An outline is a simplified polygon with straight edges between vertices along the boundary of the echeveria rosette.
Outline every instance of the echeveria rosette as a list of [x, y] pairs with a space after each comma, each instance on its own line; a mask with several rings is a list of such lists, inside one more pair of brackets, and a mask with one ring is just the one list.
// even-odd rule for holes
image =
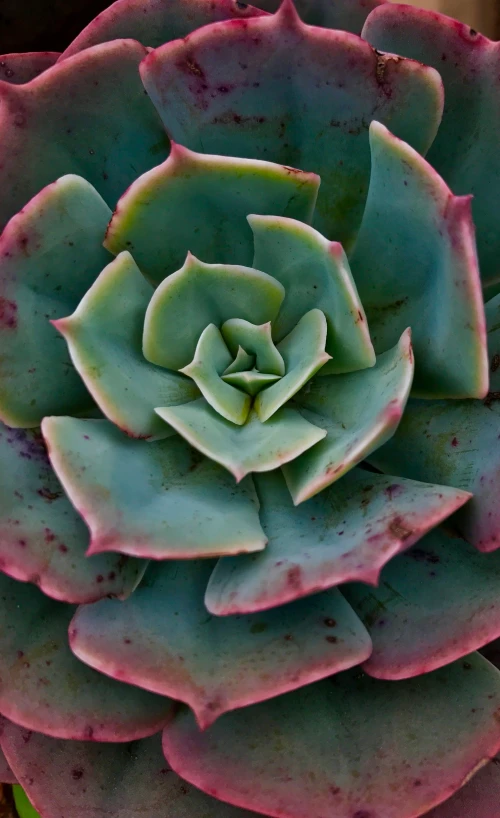
[[[483, 788], [499, 786], [493, 763], [462, 784], [500, 749], [500, 676], [495, 652], [474, 653], [499, 636], [498, 487], [500, 295], [484, 303], [480, 275], [489, 294], [498, 287], [494, 218], [497, 175], [491, 149], [495, 128], [496, 46], [448, 18], [377, 0], [300, 1], [302, 22], [290, 2], [264, 1], [262, 10], [225, 0], [117, 0], [60, 55], [7, 55], [0, 92], [1, 195], [0, 280], [0, 417], [0, 569], [0, 702], [4, 781], [19, 780], [45, 817], [95, 814], [243, 818], [256, 812], [282, 818], [415, 818], [432, 808], [432, 818], [490, 818]], [[464, 120], [460, 99], [464, 82], [475, 104]]]

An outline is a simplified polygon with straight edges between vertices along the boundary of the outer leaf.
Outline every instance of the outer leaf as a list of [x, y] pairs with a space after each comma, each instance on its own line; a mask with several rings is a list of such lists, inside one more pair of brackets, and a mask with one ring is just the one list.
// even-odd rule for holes
[[370, 630], [374, 641], [374, 652], [365, 665], [366, 671], [377, 678], [400, 679], [425, 673], [459, 658], [500, 636], [499, 600], [500, 584], [500, 553], [482, 555], [472, 546], [437, 529], [429, 534], [419, 545], [392, 560], [383, 570], [379, 587], [368, 589], [360, 585], [346, 586], [343, 592]]
[[373, 584], [377, 583], [382, 566], [396, 554], [409, 547], [425, 533], [464, 503], [470, 495], [459, 491], [371, 473], [354, 468], [343, 479], [298, 508], [294, 508], [282, 477], [276, 472], [254, 478], [261, 505], [262, 524], [268, 538], [268, 545], [261, 554], [219, 560], [208, 585], [205, 601], [208, 609], [217, 615], [252, 612], [269, 608], [353, 579]]
[[265, 423], [261, 422], [253, 409], [243, 427], [232, 424], [216, 412], [202, 399], [182, 406], [158, 408], [157, 413], [194, 447], [229, 470], [239, 483], [250, 472], [270, 471], [292, 460], [316, 444], [326, 436], [325, 431], [306, 419], [295, 409], [285, 407], [279, 410]]
[[124, 251], [104, 269], [71, 316], [55, 321], [54, 325], [65, 338], [75, 367], [102, 411], [111, 421], [134, 438], [166, 437], [170, 431], [154, 412], [154, 407], [163, 402], [173, 405], [195, 399], [200, 394], [193, 382], [175, 373], [163, 370], [146, 361], [142, 353], [142, 338], [144, 317], [153, 292], [152, 287], [145, 281], [130, 254]]
[[500, 757], [497, 756], [477, 773], [450, 799], [425, 815], [424, 818], [500, 818]]
[[55, 63], [60, 55], [58, 52], [27, 52], [25, 53], [15, 53], [5, 54], [0, 56], [0, 79], [15, 85], [22, 84], [29, 82]]
[[210, 0], [176, 0], [175, 4], [168, 0], [117, 0], [97, 16], [76, 38], [63, 53], [61, 60], [97, 44], [117, 39], [128, 38], [137, 40], [147, 47], [156, 47], [170, 40], [186, 36], [192, 31], [204, 25], [224, 19], [242, 19], [263, 14], [260, 9], [230, 0], [219, 0], [215, 3]]
[[168, 761], [186, 780], [232, 803], [256, 809], [276, 818], [310, 818], [311, 814], [332, 817], [382, 815], [386, 818], [413, 818], [454, 792], [482, 760], [495, 753], [499, 746], [498, 711], [500, 700], [500, 673], [478, 654], [468, 658], [469, 670], [460, 662], [425, 676], [398, 683], [381, 682], [351, 671], [265, 703], [225, 716], [208, 731], [200, 733], [191, 715], [181, 710], [164, 731], [163, 747]]
[[170, 155], [165, 162], [137, 179], [120, 199], [107, 232], [105, 244], [114, 254], [124, 249], [130, 249], [145, 275], [156, 284], [181, 267], [188, 251], [210, 263], [251, 265], [253, 253], [252, 235], [246, 220], [249, 213], [268, 213], [289, 215], [306, 222], [311, 222], [320, 181], [318, 176], [268, 162], [198, 154], [172, 142]]
[[346, 375], [318, 378], [296, 396], [296, 401], [310, 419], [327, 430], [327, 437], [310, 452], [285, 467], [284, 474], [293, 499], [296, 505], [312, 497], [338, 479], [393, 435], [400, 421], [411, 386], [413, 374], [413, 359], [409, 330], [402, 335], [397, 347], [380, 356], [372, 369]]
[[150, 568], [142, 584], [129, 602], [116, 604], [110, 601], [80, 608], [73, 620], [71, 648], [82, 661], [108, 675], [186, 702], [192, 707], [200, 727], [206, 728], [225, 712], [273, 697], [357, 664], [370, 656], [371, 644], [365, 630], [339, 592], [335, 590], [264, 614], [242, 617], [213, 617], [208, 615], [202, 599], [213, 565], [208, 561], [191, 561], [182, 563], [162, 562]]
[[[297, 0], [296, 5], [302, 19], [308, 24], [318, 26], [352, 32], [359, 34], [368, 15], [373, 9], [387, 1], [385, 0]], [[259, 6], [270, 12], [275, 12], [280, 4], [279, 0], [259, 0]]]
[[238, 265], [206, 264], [188, 253], [184, 266], [165, 280], [154, 293], [146, 313], [143, 344], [144, 354], [150, 362], [172, 369], [180, 369], [190, 363], [193, 357], [198, 339], [205, 328], [213, 322], [217, 327], [230, 318], [243, 318], [251, 323], [261, 324], [274, 319], [278, 312], [284, 296], [284, 290], [281, 284], [269, 275], [254, 269]]
[[135, 42], [119, 40], [96, 47], [56, 65], [28, 84], [16, 86], [0, 82], [0, 184], [2, 191], [0, 206], [0, 227], [43, 187], [63, 174], [77, 173], [89, 181], [109, 205], [113, 205], [126, 187], [139, 175], [160, 161], [167, 154], [167, 139], [156, 114], [143, 92], [137, 73], [137, 67], [147, 50]]
[[0, 782], [8, 784], [17, 784], [17, 779], [15, 775], [9, 765], [2, 750], [0, 752]]
[[75, 818], [145, 818], [213, 818], [255, 818], [254, 814], [218, 802], [181, 780], [168, 766], [161, 751], [161, 741], [159, 735], [129, 744], [65, 741], [26, 731], [11, 723], [4, 725], [1, 742], [30, 798], [43, 815], [48, 817], [65, 815]]
[[273, 216], [252, 216], [248, 219], [254, 234], [255, 252], [252, 266], [271, 274], [285, 286], [285, 300], [273, 327], [274, 337], [280, 340], [292, 330], [300, 319], [309, 309], [318, 308], [325, 314], [328, 328], [326, 350], [333, 359], [322, 368], [322, 374], [346, 372], [372, 366], [375, 362], [375, 355], [371, 342], [364, 312], [342, 246], [336, 242], [330, 242], [313, 229], [297, 221]]
[[258, 394], [254, 403], [254, 408], [260, 420], [264, 422], [274, 415], [283, 405], [293, 397], [331, 357], [325, 351], [327, 332], [327, 323], [324, 314], [318, 309], [313, 309], [304, 315], [293, 330], [278, 344], [278, 350], [284, 361], [286, 374], [276, 383]]
[[363, 31], [363, 36], [376, 47], [394, 53], [403, 53], [438, 69], [443, 78], [446, 102], [442, 125], [429, 153], [429, 162], [443, 177], [456, 195], [473, 195], [472, 208], [474, 221], [478, 234], [478, 245], [481, 271], [485, 284], [500, 280], [498, 260], [500, 245], [497, 216], [500, 205], [500, 158], [497, 148], [497, 136], [500, 125], [499, 85], [497, 80], [500, 69], [500, 45], [490, 41], [465, 25], [442, 15], [408, 6], [395, 8], [387, 4], [371, 13]]
[[499, 524], [498, 483], [500, 475], [500, 420], [500, 409], [498, 401], [500, 396], [500, 294], [486, 305], [490, 367], [490, 391], [484, 401], [425, 401], [410, 400], [397, 433], [393, 439], [369, 458], [379, 468], [419, 480], [432, 481], [459, 487], [473, 493], [473, 500], [453, 519], [457, 529], [469, 542], [483, 551], [490, 551], [500, 547]]
[[130, 593], [140, 577], [143, 567], [140, 562], [112, 554], [85, 558], [89, 538], [85, 526], [70, 504], [49, 462], [43, 440], [38, 430], [12, 430], [2, 426], [0, 432], [0, 569], [15, 579], [36, 583], [44, 593], [53, 598], [74, 603], [94, 601], [108, 595], [123, 597]]
[[484, 397], [488, 390], [488, 365], [483, 301], [469, 197], [455, 197], [432, 168], [418, 153], [395, 137], [382, 125], [373, 121], [370, 129], [372, 172], [367, 204], [351, 262], [354, 275], [367, 315], [375, 347], [379, 353], [393, 346], [404, 329], [411, 325], [416, 362], [414, 391], [423, 397]]
[[267, 540], [261, 529], [251, 483], [237, 488], [230, 477], [222, 468], [201, 457], [177, 436], [164, 441], [148, 444], [125, 437], [107, 421], [66, 418], [46, 418], [43, 425], [43, 432], [50, 445], [51, 460], [71, 500], [89, 526], [91, 533], [90, 554], [111, 550], [155, 559], [205, 557], [219, 554], [238, 553], [263, 549]]
[[241, 425], [246, 421], [251, 405], [250, 397], [224, 381], [221, 377], [226, 369], [230, 366], [233, 359], [219, 330], [214, 324], [209, 324], [202, 333], [197, 344], [193, 360], [180, 371], [184, 374], [188, 375], [197, 385], [206, 400], [214, 410], [229, 421]]
[[50, 325], [49, 320], [60, 317], [75, 307], [110, 256], [102, 247], [102, 236], [110, 216], [110, 210], [94, 189], [80, 177], [66, 176], [41, 191], [8, 225], [0, 237], [0, 333], [2, 352], [0, 367], [0, 416], [11, 426], [38, 426], [45, 414], [55, 412], [79, 412], [91, 405], [92, 401], [80, 379], [58, 334]]
[[67, 645], [67, 629], [74, 610], [73, 606], [50, 600], [32, 586], [14, 581], [2, 574], [0, 578], [0, 672], [1, 676], [0, 699], [0, 711], [7, 717], [24, 727], [57, 737], [103, 741], [128, 741], [153, 734], [168, 720], [170, 709], [169, 700], [107, 678], [78, 661]]
[[276, 15], [254, 19], [235, 25], [230, 21], [199, 29], [186, 40], [170, 43], [151, 53], [142, 64], [141, 71], [146, 88], [173, 139], [196, 151], [269, 160], [318, 172], [322, 180], [315, 223], [323, 234], [349, 245], [360, 222], [367, 190], [370, 164], [367, 130], [371, 119], [377, 118], [420, 151], [426, 151], [434, 138], [441, 114], [442, 100], [441, 80], [434, 70], [412, 62], [379, 55], [365, 42], [349, 33], [305, 26], [298, 18], [291, 2], [287, 0]]
[[19, 818], [40, 818], [39, 814], [32, 805], [24, 789], [17, 783], [12, 789], [12, 793], [14, 797], [14, 804]]

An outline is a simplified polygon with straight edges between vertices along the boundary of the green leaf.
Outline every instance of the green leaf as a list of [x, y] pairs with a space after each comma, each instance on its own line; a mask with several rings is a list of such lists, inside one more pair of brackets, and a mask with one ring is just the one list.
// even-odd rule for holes
[[165, 162], [137, 179], [120, 199], [108, 229], [105, 246], [115, 254], [126, 248], [131, 251], [145, 275], [156, 285], [181, 267], [188, 251], [210, 263], [251, 265], [253, 253], [252, 234], [246, 219], [249, 213], [265, 213], [292, 216], [304, 222], [311, 222], [320, 180], [315, 174], [290, 169], [270, 162], [199, 154], [172, 142], [171, 154]]
[[0, 425], [0, 563], [2, 571], [17, 580], [33, 582], [50, 597], [70, 603], [91, 602], [108, 595], [124, 598], [133, 590], [144, 568], [142, 561], [125, 559], [116, 553], [85, 557], [89, 542], [88, 530], [69, 502], [50, 464], [44, 442], [39, 430], [14, 430]]
[[371, 644], [366, 631], [340, 593], [335, 590], [266, 613], [240, 617], [214, 617], [209, 615], [203, 603], [205, 588], [213, 567], [210, 561], [164, 562], [152, 565], [130, 602], [116, 604], [111, 600], [78, 609], [72, 624], [75, 634], [71, 641], [71, 648], [81, 660], [105, 674], [188, 703], [193, 710], [200, 726], [205, 729], [225, 712], [276, 696], [364, 661], [370, 654]]
[[0, 574], [0, 670], [2, 681], [0, 692], [0, 706], [2, 714], [26, 728], [59, 738], [101, 741], [128, 741], [150, 735], [161, 729], [171, 715], [171, 703], [168, 699], [105, 677], [80, 662], [71, 652], [68, 645], [68, 627], [74, 611], [74, 606], [50, 600], [32, 585], [21, 583]]
[[20, 818], [40, 818], [39, 813], [35, 810], [22, 787], [18, 785], [13, 785], [13, 792], [15, 805]]
[[262, 423], [270, 419], [288, 400], [293, 397], [330, 358], [325, 349], [327, 334], [327, 323], [324, 314], [318, 309], [313, 309], [304, 315], [293, 330], [278, 344], [278, 350], [284, 360], [286, 374], [277, 382], [264, 391], [258, 394], [254, 403], [254, 409]]
[[221, 377], [224, 372], [230, 365], [233, 359], [218, 328], [213, 324], [209, 324], [202, 333], [197, 344], [193, 360], [180, 371], [194, 380], [205, 399], [215, 411], [232, 423], [240, 425], [244, 424], [248, 416], [251, 405], [250, 396], [243, 393]]
[[177, 773], [204, 791], [216, 792], [219, 798], [280, 818], [360, 816], [379, 815], [388, 818], [414, 818], [452, 794], [475, 769], [499, 749], [498, 710], [500, 703], [500, 673], [481, 656], [474, 654], [467, 658], [467, 669], [461, 661], [421, 677], [396, 683], [374, 680], [355, 670], [249, 708], [228, 714], [207, 731], [200, 732], [190, 712], [181, 709], [164, 730], [163, 745], [167, 760]]
[[424, 398], [449, 398], [484, 397], [488, 389], [488, 368], [483, 300], [469, 197], [456, 197], [429, 164], [411, 147], [395, 137], [382, 125], [373, 121], [370, 130], [372, 171], [367, 203], [354, 251], [350, 259], [355, 280], [367, 314], [375, 348], [378, 354], [393, 346], [406, 326], [411, 326], [416, 365], [413, 392]]
[[279, 380], [279, 376], [260, 373], [256, 370], [252, 370], [245, 372], [237, 372], [223, 375], [222, 379], [226, 382], [246, 392], [252, 396], [256, 395], [263, 389]]
[[[411, 386], [413, 374], [413, 358], [409, 331], [405, 331], [396, 347], [380, 356], [373, 368], [350, 374], [317, 378], [296, 396], [296, 402], [307, 417], [327, 430], [327, 437], [313, 449], [285, 467], [284, 474], [295, 505], [309, 499], [339, 478], [393, 435], [401, 419]], [[432, 482], [447, 482], [436, 480]]]
[[498, 488], [500, 476], [500, 402], [500, 294], [486, 305], [490, 370], [490, 391], [484, 400], [442, 401], [409, 400], [401, 424], [393, 438], [380, 449], [370, 455], [370, 461], [380, 469], [397, 473], [407, 477], [459, 487], [474, 494], [471, 500], [454, 518], [455, 527], [468, 542], [483, 551], [491, 551], [500, 547], [500, 506], [498, 500]]
[[79, 174], [93, 186], [111, 208], [129, 184], [164, 158], [167, 154], [168, 140], [157, 114], [144, 92], [138, 73], [138, 65], [148, 52], [143, 46], [130, 40], [116, 40], [93, 48], [56, 64], [27, 85], [13, 85], [6, 83], [0, 84], [0, 103], [3, 113], [0, 125], [0, 143], [2, 147], [2, 161], [0, 169], [0, 228], [45, 186], [65, 174]]
[[46, 418], [43, 425], [43, 432], [49, 443], [52, 463], [72, 502], [89, 526], [91, 541], [88, 554], [111, 551], [157, 559], [205, 557], [215, 555], [260, 550], [265, 546], [266, 539], [260, 526], [253, 488], [248, 482], [237, 487], [225, 470], [199, 455], [177, 436], [161, 441], [148, 443], [129, 439], [107, 421], [66, 418]]
[[206, 264], [188, 253], [184, 266], [165, 280], [154, 293], [146, 314], [143, 343], [144, 355], [151, 362], [177, 371], [191, 362], [194, 355], [197, 342], [204, 329], [212, 323], [218, 326], [230, 318], [242, 318], [254, 324], [261, 324], [274, 319], [278, 312], [284, 296], [284, 290], [280, 283], [265, 273], [243, 266], [219, 264]]
[[323, 367], [322, 374], [342, 373], [374, 366], [375, 355], [371, 342], [365, 315], [344, 251], [338, 242], [330, 242], [314, 229], [295, 220], [271, 216], [251, 216], [248, 219], [254, 235], [255, 254], [253, 260], [253, 266], [271, 274], [281, 282], [285, 289], [285, 299], [279, 314], [273, 326], [274, 337], [279, 341], [292, 330], [305, 312], [316, 307], [325, 314], [328, 328], [326, 350], [333, 359]]
[[97, 404], [108, 418], [131, 436], [143, 438], [167, 436], [171, 431], [156, 415], [154, 409], [159, 403], [176, 404], [195, 399], [200, 394], [193, 382], [176, 373], [163, 370], [147, 362], [142, 353], [142, 334], [146, 309], [153, 293], [152, 287], [146, 282], [129, 253], [123, 252], [104, 269], [71, 316], [59, 320], [54, 324], [66, 340], [75, 366]]
[[376, 585], [383, 565], [401, 551], [408, 548], [429, 530], [466, 502], [471, 495], [461, 491], [373, 473], [356, 468], [308, 502], [294, 508], [283, 477], [277, 472], [255, 476], [254, 480], [259, 498], [262, 525], [268, 539], [267, 548], [258, 554], [220, 559], [209, 582], [205, 600], [208, 610], [217, 615], [239, 614], [264, 610], [343, 583], [355, 580]]
[[345, 596], [366, 624], [373, 638], [374, 651], [364, 666], [366, 672], [378, 678], [401, 679], [426, 673], [460, 658], [492, 641], [500, 636], [500, 551], [485, 556], [472, 546], [440, 529], [436, 529], [425, 537], [418, 545], [389, 562], [382, 571], [379, 587], [369, 589], [360, 585], [347, 585], [343, 590]]
[[222, 465], [232, 473], [238, 482], [251, 472], [259, 472], [272, 470], [297, 457], [324, 437], [326, 432], [304, 418], [294, 409], [285, 407], [279, 410], [264, 424], [260, 421], [255, 411], [251, 411], [247, 421], [242, 427], [232, 424], [217, 413], [202, 399], [182, 406], [157, 408], [157, 413], [193, 446], [204, 454]]
[[0, 365], [0, 417], [11, 427], [37, 427], [46, 414], [62, 412], [79, 412], [90, 407], [92, 401], [78, 374], [74, 369], [64, 343], [49, 321], [59, 318], [75, 307], [109, 259], [109, 255], [102, 247], [102, 240], [111, 212], [99, 195], [87, 182], [76, 176], [65, 176], [43, 190], [8, 224], [0, 239], [0, 338], [2, 349]]
[[441, 118], [443, 99], [441, 79], [435, 70], [414, 62], [378, 54], [363, 40], [345, 32], [309, 27], [300, 21], [291, 3], [286, 1], [275, 15], [246, 20], [244, 26], [223, 22], [194, 31], [187, 39], [167, 44], [150, 53], [141, 64], [141, 76], [171, 138], [194, 151], [269, 160], [292, 167], [315, 171], [322, 177], [314, 224], [323, 234], [350, 247], [362, 217], [370, 173], [368, 130], [370, 120], [377, 119], [420, 152], [426, 152], [434, 138]]
[[221, 332], [227, 345], [233, 356], [237, 357], [239, 351], [242, 347], [246, 352], [255, 356], [255, 366], [260, 372], [280, 376], [285, 375], [285, 364], [283, 358], [274, 345], [272, 338], [271, 322], [258, 326], [242, 319], [234, 318], [226, 321], [221, 328]]

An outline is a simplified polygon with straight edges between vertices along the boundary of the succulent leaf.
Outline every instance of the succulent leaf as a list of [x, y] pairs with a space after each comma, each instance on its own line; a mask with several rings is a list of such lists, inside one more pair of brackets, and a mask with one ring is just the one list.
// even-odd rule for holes
[[[386, 0], [296, 0], [296, 7], [301, 17], [307, 24], [327, 28], [342, 30], [360, 34], [364, 23], [368, 15], [373, 9], [388, 1]], [[259, 7], [269, 12], [276, 12], [280, 4], [280, 0], [259, 0]]]
[[199, 397], [199, 391], [192, 381], [174, 372], [167, 371], [149, 363], [142, 354], [142, 340], [144, 320], [153, 291], [128, 252], [123, 252], [103, 270], [81, 301], [73, 314], [53, 323], [67, 342], [74, 366], [103, 413], [130, 436], [140, 438], [161, 438], [173, 433], [153, 410], [160, 403], [179, 404]]
[[500, 802], [500, 757], [497, 756], [485, 765], [460, 789], [447, 801], [425, 814], [424, 818], [498, 818], [498, 806]]
[[12, 218], [0, 238], [0, 333], [2, 352], [0, 367], [0, 417], [11, 427], [37, 427], [46, 413], [79, 412], [92, 406], [92, 400], [73, 367], [67, 351], [49, 320], [59, 318], [75, 307], [110, 257], [102, 247], [102, 235], [110, 216], [110, 210], [95, 190], [84, 179], [69, 175], [60, 179], [40, 192], [19, 214]]
[[342, 246], [336, 242], [330, 242], [309, 226], [291, 219], [273, 216], [261, 216], [251, 215], [248, 219], [254, 235], [254, 248], [253, 266], [272, 275], [285, 286], [285, 299], [273, 327], [274, 338], [281, 340], [290, 332], [308, 309], [319, 308], [326, 317], [328, 328], [326, 350], [332, 359], [322, 367], [322, 374], [342, 373], [374, 366], [375, 355], [371, 341], [364, 311]]
[[314, 309], [304, 314], [296, 326], [278, 345], [277, 349], [285, 363], [286, 374], [277, 382], [258, 394], [254, 403], [254, 409], [262, 423], [266, 422], [308, 382], [312, 377], [330, 358], [325, 349], [327, 334], [327, 321], [320, 309]]
[[128, 438], [107, 421], [66, 418], [46, 418], [43, 425], [43, 432], [49, 444], [52, 464], [73, 504], [86, 522], [92, 534], [88, 554], [111, 551], [154, 559], [179, 559], [238, 553], [259, 550], [265, 546], [266, 538], [261, 528], [252, 484], [246, 483], [237, 487], [225, 470], [206, 459], [202, 458], [177, 436], [148, 444]]
[[429, 162], [457, 195], [473, 195], [472, 210], [477, 232], [477, 238], [482, 277], [485, 283], [500, 282], [498, 259], [500, 248], [497, 214], [500, 206], [500, 157], [497, 150], [497, 137], [500, 124], [499, 92], [497, 79], [500, 68], [500, 45], [489, 40], [469, 27], [444, 15], [409, 6], [393, 6], [388, 3], [372, 12], [363, 30], [363, 36], [377, 48], [411, 57], [437, 69], [443, 78], [446, 102], [442, 124], [428, 155]]
[[140, 174], [148, 170], [167, 154], [168, 140], [159, 120], [143, 91], [137, 72], [139, 62], [147, 52], [142, 46], [131, 41], [119, 40], [90, 49], [53, 66], [28, 84], [16, 86], [0, 82], [0, 185], [2, 192], [0, 203], [0, 228], [42, 188], [64, 174], [79, 174], [95, 187], [108, 205], [113, 206], [126, 187]]
[[0, 56], [0, 80], [6, 82], [16, 85], [27, 83], [34, 79], [55, 63], [60, 55], [58, 52], [45, 52], [30, 52], [5, 54]]
[[252, 408], [245, 425], [239, 426], [228, 421], [215, 411], [202, 399], [181, 406], [156, 408], [157, 413], [195, 448], [230, 471], [238, 482], [251, 472], [261, 472], [273, 470], [298, 457], [325, 437], [326, 431], [304, 417], [294, 408], [284, 407], [275, 412], [264, 424]]
[[221, 328], [221, 332], [233, 357], [237, 359], [238, 352], [242, 347], [246, 352], [255, 356], [255, 367], [261, 372], [279, 376], [285, 375], [286, 368], [283, 358], [274, 345], [271, 334], [271, 322], [258, 326], [238, 318], [226, 320]]
[[500, 447], [500, 405], [500, 299], [500, 294], [486, 304], [490, 369], [490, 391], [483, 401], [431, 401], [409, 400], [403, 419], [395, 437], [370, 457], [370, 461], [382, 470], [419, 480], [430, 481], [458, 487], [473, 493], [473, 499], [454, 517], [454, 524], [467, 541], [484, 552], [500, 548], [499, 522], [500, 516], [497, 486], [500, 473], [499, 451]]
[[283, 478], [278, 472], [253, 476], [261, 506], [261, 521], [268, 540], [266, 549], [259, 554], [219, 560], [209, 581], [205, 599], [208, 610], [217, 615], [241, 614], [267, 609], [354, 579], [372, 584], [377, 584], [381, 567], [398, 553], [414, 544], [420, 537], [466, 502], [471, 495], [461, 491], [372, 473], [355, 468], [341, 480], [306, 503], [294, 508]]
[[2, 714], [28, 729], [42, 732], [59, 738], [102, 741], [131, 741], [157, 732], [168, 720], [172, 705], [168, 699], [105, 677], [83, 664], [71, 653], [68, 643], [68, 626], [74, 611], [73, 606], [50, 600], [30, 584], [17, 582], [0, 573], [0, 670], [2, 681], [0, 693], [0, 707]]
[[366, 42], [349, 33], [306, 26], [298, 17], [291, 3], [286, 1], [275, 15], [250, 19], [240, 26], [228, 21], [193, 32], [188, 39], [171, 42], [150, 53], [140, 65], [144, 84], [171, 137], [191, 150], [268, 160], [317, 172], [322, 179], [314, 225], [327, 237], [343, 242], [347, 250], [360, 223], [368, 186], [370, 161], [367, 127], [375, 117], [421, 153], [431, 145], [440, 121], [443, 101], [441, 81], [436, 71], [409, 60], [377, 54]]
[[286, 695], [225, 716], [208, 731], [200, 732], [190, 712], [182, 709], [163, 731], [163, 747], [168, 762], [178, 774], [204, 791], [216, 792], [219, 798], [281, 818], [304, 818], [313, 814], [333, 818], [342, 815], [382, 814], [385, 818], [411, 818], [445, 799], [489, 755], [495, 754], [500, 743], [496, 713], [500, 703], [500, 683], [497, 670], [477, 653], [467, 658], [467, 669], [461, 660], [433, 673], [397, 683], [375, 680], [353, 670]]
[[72, 650], [82, 661], [110, 676], [188, 703], [194, 712], [201, 728], [205, 729], [225, 712], [275, 696], [360, 663], [370, 655], [371, 644], [366, 631], [346, 601], [336, 589], [269, 612], [240, 617], [215, 617], [208, 614], [203, 602], [204, 593], [213, 565], [206, 561], [163, 562], [152, 565], [129, 602], [116, 604], [109, 600], [79, 609], [71, 623], [76, 635], [71, 639]]
[[[108, 814], [118, 818], [163, 818], [170, 815], [176, 818], [207, 818], [215, 815], [219, 818], [255, 818], [255, 814], [216, 801], [181, 779], [167, 765], [161, 749], [161, 734], [130, 743], [104, 743], [84, 741], [66, 741], [27, 731], [10, 722], [5, 722], [2, 730], [1, 743], [31, 800], [44, 816], [66, 815], [72, 818], [86, 818]], [[110, 782], [119, 782], [118, 786], [110, 786]]]
[[371, 369], [349, 374], [319, 378], [307, 385], [295, 398], [302, 413], [327, 431], [326, 438], [309, 452], [285, 466], [284, 472], [287, 484], [295, 504], [308, 500], [338, 479], [393, 435], [401, 419], [411, 386], [414, 366], [409, 331], [405, 331], [396, 347], [378, 357], [376, 365]]
[[456, 660], [500, 636], [499, 598], [500, 594], [500, 551], [484, 556], [472, 546], [440, 529], [430, 533], [416, 546], [393, 560], [383, 569], [378, 587], [369, 589], [360, 585], [348, 585], [342, 591], [368, 627], [374, 642], [374, 652], [363, 666], [366, 672], [378, 678], [400, 679], [428, 672]]
[[44, 593], [53, 598], [70, 603], [91, 602], [108, 595], [125, 597], [133, 590], [143, 570], [142, 562], [125, 558], [117, 554], [108, 554], [85, 558], [89, 538], [85, 525], [72, 507], [51, 467], [40, 430], [16, 430], [0, 426], [0, 560], [1, 570], [16, 580], [35, 582]]
[[143, 349], [145, 357], [151, 362], [176, 371], [191, 363], [201, 333], [210, 324], [220, 325], [228, 319], [242, 318], [254, 324], [262, 324], [274, 319], [278, 312], [284, 297], [283, 286], [268, 274], [240, 265], [206, 264], [189, 253], [182, 268], [165, 279], [156, 290], [147, 309], [144, 327]]
[[8, 784], [17, 784], [17, 779], [11, 768], [8, 763], [3, 750], [0, 750], [0, 782]]
[[170, 155], [166, 161], [137, 179], [120, 198], [106, 235], [105, 246], [115, 254], [126, 249], [130, 250], [144, 274], [156, 285], [181, 267], [188, 250], [206, 262], [251, 266], [253, 253], [252, 235], [246, 220], [249, 213], [267, 213], [290, 216], [308, 223], [312, 220], [320, 179], [315, 175], [268, 162], [220, 156], [205, 156], [172, 143]]
[[247, 18], [264, 14], [262, 10], [235, 0], [178, 0], [174, 3], [170, 0], [117, 0], [92, 20], [88, 25], [66, 49], [60, 59], [64, 59], [92, 46], [117, 39], [132, 39], [137, 40], [147, 47], [156, 47], [170, 40], [186, 37], [195, 29], [207, 24], [227, 19], [243, 20]]
[[416, 365], [413, 391], [425, 398], [445, 398], [484, 397], [488, 390], [488, 368], [483, 300], [475, 244], [474, 228], [470, 211], [470, 197], [455, 197], [432, 168], [417, 152], [395, 137], [381, 124], [373, 122], [370, 128], [372, 159], [371, 183], [362, 223], [350, 261], [357, 287], [366, 311], [375, 349], [380, 353], [393, 346], [404, 329], [411, 325]]

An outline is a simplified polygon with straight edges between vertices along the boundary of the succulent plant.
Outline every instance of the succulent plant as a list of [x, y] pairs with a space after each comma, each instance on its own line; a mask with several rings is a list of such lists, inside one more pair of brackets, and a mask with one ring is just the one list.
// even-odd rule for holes
[[494, 759], [500, 744], [500, 521], [500, 269], [498, 115], [500, 46], [443, 15], [378, 0], [341, 0], [263, 1], [259, 9], [234, 0], [119, 0], [91, 23], [63, 54], [10, 54], [0, 58], [0, 466], [0, 690], [2, 781], [20, 784], [43, 818], [249, 818], [256, 813], [284, 818], [485, 818], [500, 808], [500, 777]]

